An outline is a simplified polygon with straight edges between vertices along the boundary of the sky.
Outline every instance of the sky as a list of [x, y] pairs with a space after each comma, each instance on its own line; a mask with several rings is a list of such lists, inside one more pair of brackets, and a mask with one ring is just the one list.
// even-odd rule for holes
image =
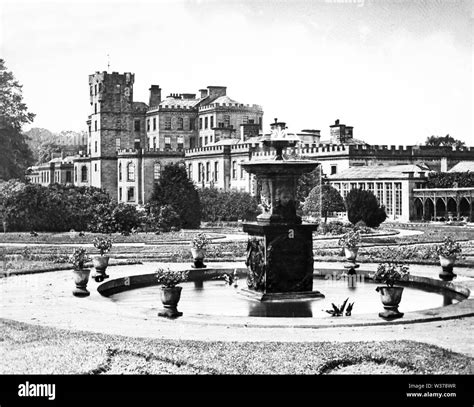
[[448, 135], [474, 146], [473, 68], [474, 6], [470, 0], [239, 0], [121, 0], [44, 1], [40, 0], [0, 0], [0, 56], [22, 85], [24, 100], [36, 117], [31, 127], [42, 127], [57, 132], [63, 130], [86, 130], [86, 119], [90, 113], [88, 75], [104, 70], [135, 73], [134, 100], [148, 103], [148, 90], [151, 84], [161, 85], [163, 96], [173, 93], [198, 93], [199, 89], [212, 85], [227, 86], [227, 94], [238, 102], [262, 104], [264, 112], [264, 132], [275, 118], [286, 122], [289, 130], [320, 129], [323, 140], [329, 137], [329, 127], [336, 120], [354, 127], [354, 136], [371, 144], [407, 145], [422, 143], [431, 135], [442, 136]]

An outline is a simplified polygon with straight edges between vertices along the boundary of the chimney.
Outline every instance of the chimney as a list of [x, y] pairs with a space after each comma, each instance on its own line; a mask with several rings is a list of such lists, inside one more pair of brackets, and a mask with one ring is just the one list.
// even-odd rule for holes
[[151, 85], [150, 90], [149, 88], [150, 93], [149, 100], [149, 107], [154, 107], [159, 105], [161, 101], [161, 90], [159, 86], [160, 85]]
[[209, 96], [213, 96], [218, 97], [227, 95], [226, 94], [226, 87], [222, 86], [208, 86], [209, 94]]
[[199, 90], [200, 94], [200, 97], [201, 99], [207, 97], [208, 95], [208, 90], [206, 89], [201, 89]]
[[135, 139], [134, 142], [134, 148], [135, 150], [139, 150], [140, 148], [140, 139]]

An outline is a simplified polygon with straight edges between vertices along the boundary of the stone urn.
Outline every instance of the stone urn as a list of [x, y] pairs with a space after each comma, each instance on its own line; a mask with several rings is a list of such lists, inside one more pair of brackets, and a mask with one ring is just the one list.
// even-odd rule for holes
[[191, 266], [194, 268], [206, 268], [206, 266], [203, 262], [205, 257], [206, 251], [206, 249], [202, 248], [196, 248], [192, 247], [191, 250], [192, 255], [194, 262], [195, 263]]
[[401, 301], [403, 291], [405, 287], [397, 287], [381, 286], [376, 287], [376, 292], [380, 292], [381, 296], [381, 300], [384, 307], [385, 311], [379, 313], [379, 317], [384, 318], [382, 319], [390, 320], [403, 317], [403, 313], [399, 312], [398, 307]]
[[453, 273], [453, 268], [455, 263], [456, 257], [457, 256], [452, 256], [446, 257], [448, 256], [439, 255], [439, 259], [442, 270], [442, 271], [439, 275], [440, 279], [444, 281], [449, 281], [453, 280], [455, 276], [457, 275]]
[[95, 273], [91, 276], [98, 282], [103, 281], [104, 279], [109, 277], [105, 272], [105, 271], [108, 266], [110, 256], [94, 256], [92, 259], [93, 265], [95, 269]]
[[86, 268], [82, 268], [80, 269], [73, 269], [73, 276], [76, 287], [72, 292], [74, 296], [81, 297], [85, 297], [90, 295], [90, 292], [86, 289], [89, 278], [91, 270]]
[[355, 263], [357, 256], [359, 248], [360, 247], [344, 247], [345, 256], [348, 261]]
[[182, 287], [178, 286], [172, 287], [167, 287], [161, 286], [161, 300], [163, 304], [163, 310], [158, 313], [158, 316], [169, 318], [175, 318], [183, 315], [183, 313], [177, 310], [177, 306], [181, 296]]

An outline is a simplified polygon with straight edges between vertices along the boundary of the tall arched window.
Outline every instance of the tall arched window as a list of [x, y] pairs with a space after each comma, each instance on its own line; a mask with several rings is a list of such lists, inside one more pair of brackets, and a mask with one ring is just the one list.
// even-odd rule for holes
[[88, 180], [88, 175], [87, 166], [83, 165], [81, 169], [81, 182], [87, 182]]
[[120, 162], [118, 166], [118, 175], [119, 181], [122, 181], [122, 163]]
[[180, 116], [177, 120], [177, 130], [183, 130], [184, 128], [183, 118], [181, 117]]
[[131, 161], [127, 166], [127, 180], [130, 181], [135, 181], [135, 167], [133, 163]]

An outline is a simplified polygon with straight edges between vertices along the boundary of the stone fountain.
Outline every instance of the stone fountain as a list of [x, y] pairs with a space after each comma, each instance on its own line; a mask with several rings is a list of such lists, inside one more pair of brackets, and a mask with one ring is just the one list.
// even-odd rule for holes
[[313, 255], [312, 234], [319, 226], [314, 223], [303, 223], [296, 211], [296, 195], [297, 181], [302, 174], [313, 171], [320, 163], [308, 160], [283, 159], [283, 151], [288, 147], [294, 147], [299, 140], [297, 136], [286, 133], [286, 124], [275, 119], [271, 126], [271, 134], [263, 136], [260, 141], [265, 146], [276, 150], [275, 160], [253, 160], [241, 166], [249, 173], [255, 175], [260, 191], [260, 206], [263, 212], [257, 216], [257, 222], [243, 223], [243, 231], [249, 234], [246, 263], [248, 270], [247, 284], [248, 288], [241, 291], [245, 295], [261, 301], [307, 300], [325, 296], [317, 291], [313, 291]]

